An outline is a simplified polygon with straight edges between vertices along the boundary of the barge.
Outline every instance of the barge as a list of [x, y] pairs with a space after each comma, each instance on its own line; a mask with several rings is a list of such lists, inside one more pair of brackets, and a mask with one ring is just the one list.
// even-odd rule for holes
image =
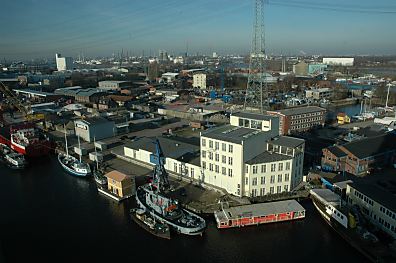
[[218, 229], [228, 228], [262, 224], [269, 223], [288, 221], [305, 218], [305, 210], [296, 200], [287, 200], [283, 201], [247, 205], [228, 208], [223, 208], [219, 211], [214, 212], [214, 216], [216, 220]]

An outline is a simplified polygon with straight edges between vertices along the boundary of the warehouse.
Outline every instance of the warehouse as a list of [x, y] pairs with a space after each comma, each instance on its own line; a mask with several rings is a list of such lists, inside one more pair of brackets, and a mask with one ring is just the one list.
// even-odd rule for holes
[[74, 121], [75, 127], [75, 134], [84, 140], [88, 142], [93, 142], [95, 137], [95, 140], [99, 140], [115, 136], [116, 131], [114, 122], [101, 117], [92, 117]]

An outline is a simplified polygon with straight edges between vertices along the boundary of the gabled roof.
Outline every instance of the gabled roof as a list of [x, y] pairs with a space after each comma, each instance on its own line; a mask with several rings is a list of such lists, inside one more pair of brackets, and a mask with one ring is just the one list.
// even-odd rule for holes
[[347, 156], [347, 153], [343, 151], [337, 146], [330, 146], [332, 147], [328, 147], [327, 150], [328, 150], [334, 155], [339, 158], [342, 157]]
[[386, 134], [350, 142], [342, 146], [347, 150], [360, 159], [364, 159], [368, 157], [378, 155], [388, 151], [396, 151], [396, 135], [392, 133], [386, 133]]
[[130, 177], [118, 171], [114, 170], [110, 172], [106, 174], [105, 173], [105, 177], [112, 179], [118, 182], [121, 182], [125, 180], [130, 179]]

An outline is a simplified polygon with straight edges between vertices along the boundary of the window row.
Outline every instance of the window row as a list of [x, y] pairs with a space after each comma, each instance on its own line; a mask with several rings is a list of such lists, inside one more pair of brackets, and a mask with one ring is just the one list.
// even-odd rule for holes
[[320, 117], [314, 117], [316, 118], [302, 119], [303, 120], [299, 119], [301, 120], [291, 121], [292, 126], [293, 125], [296, 124], [305, 123], [317, 121], [319, 121], [323, 119]]
[[292, 120], [302, 118], [310, 117], [314, 116], [318, 116], [322, 115], [322, 112], [314, 112], [312, 113], [308, 113], [304, 114], [296, 115], [291, 116], [291, 118]]
[[[203, 150], [201, 155], [202, 157], [202, 159], [206, 159], [208, 157], [209, 160], [215, 160], [217, 162], [221, 161], [220, 160], [220, 155], [218, 153], [208, 152], [208, 155], [207, 152]], [[227, 156], [222, 155], [222, 160], [221, 158], [222, 163], [226, 164], [227, 162]], [[228, 157], [228, 163], [229, 165], [233, 165], [233, 157]]]
[[373, 206], [373, 200], [372, 200], [359, 192], [355, 190], [354, 191], [354, 195], [368, 204], [372, 206]]
[[[278, 163], [278, 165], [275, 163], [274, 163], [270, 165], [268, 164], [269, 167], [271, 172], [281, 171], [286, 170], [284, 171], [289, 171], [290, 169], [290, 162], [286, 162], [284, 168], [284, 163]], [[266, 173], [267, 171], [267, 164], [264, 164], [260, 165], [253, 165], [252, 168], [252, 172], [253, 174], [257, 174], [260, 169], [261, 174], [262, 173]], [[249, 167], [250, 166], [246, 165], [246, 173], [250, 172], [249, 171]]]
[[[276, 183], [289, 182], [290, 178], [290, 174], [289, 173], [287, 173], [283, 176], [282, 174], [276, 175], [278, 176], [272, 175], [271, 174], [270, 179], [269, 183], [272, 184]], [[258, 185], [258, 183], [259, 181], [261, 185], [265, 185], [266, 183], [265, 175], [261, 177], [256, 177], [252, 178], [252, 185], [254, 186]], [[248, 184], [248, 177], [245, 178], [245, 183]]]
[[[204, 169], [208, 169], [209, 171], [213, 171], [217, 173], [220, 173], [220, 166], [212, 163], [207, 164], [204, 160], [202, 163], [202, 168]], [[233, 172], [231, 168], [228, 168], [228, 171], [226, 167], [221, 167], [221, 173], [224, 175], [229, 175], [227, 176], [231, 177], [233, 176]]]
[[[217, 150], [221, 149], [220, 148], [220, 142], [216, 141], [208, 140], [209, 142], [209, 148]], [[227, 144], [225, 143], [221, 143], [221, 147], [222, 151], [226, 152], [227, 150]], [[233, 153], [233, 146], [234, 145], [230, 144], [228, 146], [228, 151], [229, 153]], [[206, 147], [206, 139], [204, 138], [202, 138], [202, 146], [205, 147]]]

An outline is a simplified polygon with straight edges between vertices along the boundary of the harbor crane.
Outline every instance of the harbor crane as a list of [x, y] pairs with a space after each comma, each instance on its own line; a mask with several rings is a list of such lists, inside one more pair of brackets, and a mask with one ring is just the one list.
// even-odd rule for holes
[[170, 187], [169, 179], [168, 178], [168, 174], [165, 168], [165, 157], [161, 147], [158, 139], [156, 139], [154, 143], [155, 145], [155, 154], [151, 154], [150, 157], [150, 162], [154, 164], [155, 164], [155, 166], [153, 172], [153, 183], [157, 188], [157, 192], [162, 192], [168, 190]]

